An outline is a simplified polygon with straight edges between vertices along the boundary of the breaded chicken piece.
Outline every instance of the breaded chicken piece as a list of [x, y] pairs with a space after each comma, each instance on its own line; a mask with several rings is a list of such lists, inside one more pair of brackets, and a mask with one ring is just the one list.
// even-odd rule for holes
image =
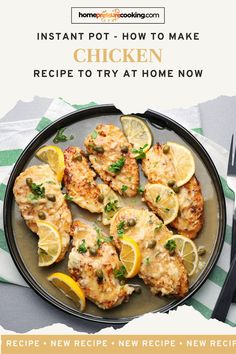
[[200, 185], [196, 177], [194, 175], [188, 183], [179, 188], [179, 193], [177, 194], [179, 202], [179, 215], [171, 224], [178, 232], [178, 233], [186, 236], [190, 238], [190, 239], [194, 239], [202, 228], [204, 219], [203, 215], [204, 211], [204, 202], [202, 194]]
[[[179, 188], [179, 193], [177, 194], [179, 203], [179, 215], [171, 224], [179, 233], [189, 237], [190, 238], [195, 238], [203, 225], [203, 214], [204, 202], [199, 183], [194, 175], [187, 183]], [[164, 145], [156, 144], [146, 154], [146, 158], [142, 160], [142, 168], [150, 183], [161, 183], [167, 185], [169, 180], [175, 180], [175, 168], [172, 159], [171, 153], [165, 154], [163, 150]]]
[[[187, 273], [180, 257], [176, 254], [171, 255], [167, 249], [164, 246], [172, 234], [164, 224], [159, 220], [155, 214], [147, 210], [125, 207], [120, 209], [111, 221], [110, 233], [114, 238], [117, 247], [120, 248], [120, 239], [118, 233], [120, 234], [120, 229], [123, 228], [125, 235], [133, 238], [137, 243], [140, 249], [142, 259], [140, 271], [138, 275], [150, 287], [152, 294], [171, 295], [178, 297], [184, 297], [188, 291], [188, 282]], [[135, 220], [135, 226], [129, 226], [131, 218]]]
[[171, 154], [165, 154], [163, 151], [163, 145], [159, 144], [156, 144], [148, 150], [146, 154], [146, 158], [142, 159], [142, 168], [144, 173], [147, 177], [150, 183], [159, 183], [167, 185], [169, 180], [175, 180], [175, 168], [173, 163]]
[[89, 158], [95, 171], [99, 174], [100, 178], [114, 190], [118, 192], [120, 195], [124, 195], [131, 198], [137, 194], [139, 183], [139, 173], [137, 161], [132, 155], [131, 151], [132, 147], [121, 130], [117, 127], [113, 125], [109, 125], [99, 124], [94, 132], [87, 136], [85, 143], [86, 148], [90, 155]]
[[123, 301], [127, 301], [134, 289], [128, 285], [121, 285], [119, 281], [115, 276], [115, 271], [119, 269], [121, 265], [115, 248], [108, 237], [98, 229], [96, 229], [79, 221], [75, 221], [73, 224], [71, 234], [73, 237], [73, 247], [69, 256], [68, 269], [73, 279], [78, 282], [81, 287], [84, 291], [86, 297], [93, 302], [99, 307], [103, 309], [110, 309], [121, 304]]
[[[64, 257], [69, 245], [70, 237], [70, 229], [72, 221], [71, 213], [61, 191], [61, 186], [57, 180], [56, 176], [49, 166], [50, 165], [38, 165], [29, 167], [17, 177], [14, 185], [13, 192], [21, 213], [27, 225], [33, 232], [38, 233], [38, 228], [36, 223], [40, 218], [40, 212], [41, 214], [41, 221], [43, 215], [44, 220], [54, 225], [61, 236], [62, 242], [62, 250], [57, 260], [57, 262], [61, 261]], [[30, 186], [30, 182], [33, 183], [33, 190]]]
[[86, 209], [93, 213], [99, 213], [103, 211], [103, 205], [99, 201], [100, 191], [94, 179], [96, 175], [95, 172], [91, 169], [87, 160], [84, 156], [82, 151], [79, 147], [69, 146], [64, 152], [65, 167], [64, 176], [64, 183], [69, 195], [73, 198], [73, 202], [74, 202], [82, 208]]

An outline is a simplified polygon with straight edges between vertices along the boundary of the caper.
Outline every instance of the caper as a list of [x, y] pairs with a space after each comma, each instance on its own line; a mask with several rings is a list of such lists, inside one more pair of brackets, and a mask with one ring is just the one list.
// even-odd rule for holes
[[172, 188], [175, 193], [179, 193], [179, 188], [175, 183], [175, 186], [174, 184]]
[[46, 214], [42, 211], [41, 210], [38, 214], [39, 219], [44, 220], [46, 219]]
[[32, 178], [26, 178], [26, 184], [30, 187], [33, 182]]
[[98, 201], [101, 203], [103, 203], [104, 199], [104, 197], [101, 193], [98, 197]]
[[156, 240], [151, 240], [150, 242], [149, 240], [147, 247], [151, 249], [155, 248], [156, 244]]
[[205, 246], [199, 246], [198, 249], [198, 255], [201, 256], [205, 254], [206, 254], [206, 250]]
[[127, 220], [127, 226], [130, 226], [131, 227], [136, 225], [136, 220], [133, 218], [131, 218]]
[[104, 278], [103, 271], [101, 269], [97, 269], [99, 270], [96, 270], [97, 281], [100, 283], [103, 281], [103, 276]]
[[54, 202], [56, 201], [56, 198], [54, 194], [49, 194], [46, 196], [49, 201]]
[[92, 148], [94, 149], [93, 150], [99, 153], [104, 153], [104, 148], [101, 146], [96, 146]]
[[95, 247], [91, 247], [89, 250], [91, 256], [96, 256], [98, 252], [98, 247], [94, 246]]
[[170, 148], [166, 143], [163, 148], [163, 151], [166, 155], [170, 150]]
[[169, 187], [173, 187], [175, 184], [175, 180], [172, 179], [167, 181], [169, 182], [167, 183]]
[[75, 160], [79, 161], [80, 163], [82, 160], [82, 156], [83, 155], [79, 154], [75, 156]]
[[126, 146], [122, 146], [121, 149], [122, 154], [123, 153], [127, 153], [128, 151], [128, 147]]

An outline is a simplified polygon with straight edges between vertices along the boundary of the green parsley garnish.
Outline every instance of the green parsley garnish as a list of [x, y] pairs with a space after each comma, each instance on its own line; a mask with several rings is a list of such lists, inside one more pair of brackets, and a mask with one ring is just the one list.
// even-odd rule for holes
[[32, 182], [30, 185], [31, 192], [33, 193], [34, 198], [31, 199], [34, 199], [45, 198], [45, 189], [42, 184], [37, 185], [37, 184]]
[[103, 236], [103, 241], [109, 243], [113, 241], [113, 237], [111, 236], [105, 237], [107, 236]]
[[169, 212], [171, 210], [169, 208], [165, 208], [164, 210], [165, 212]]
[[156, 198], [156, 203], [160, 201], [161, 199], [160, 195], [159, 194]]
[[171, 253], [173, 253], [175, 250], [177, 246], [175, 240], [170, 240], [172, 239], [168, 240], [166, 244], [163, 246]]
[[75, 136], [71, 135], [69, 137], [64, 134], [64, 132], [66, 128], [61, 128], [57, 131], [56, 135], [53, 140], [54, 143], [64, 142], [74, 139], [74, 137]]
[[138, 192], [139, 194], [143, 194], [144, 192], [144, 188], [141, 186], [138, 187]]
[[115, 269], [114, 272], [115, 279], [116, 278], [120, 280], [124, 279], [127, 272], [125, 267], [123, 264], [119, 269]]
[[145, 265], [150, 265], [150, 257], [146, 257], [144, 260]]
[[113, 202], [111, 201], [106, 204], [104, 208], [105, 212], [108, 213], [112, 211], [117, 211], [118, 209], [118, 204], [117, 206], [118, 200], [114, 200]]
[[79, 253], [86, 253], [87, 251], [87, 247], [84, 239], [83, 238], [82, 242], [79, 247], [78, 250]]
[[116, 174], [120, 172], [125, 163], [125, 157], [122, 157], [114, 163], [111, 164], [108, 168], [109, 171]]
[[123, 192], [125, 192], [128, 188], [128, 186], [126, 185], [122, 185], [121, 190]]
[[95, 130], [94, 130], [91, 135], [93, 139], [96, 139], [98, 134], [99, 133]]
[[125, 222], [124, 220], [120, 222], [117, 226], [117, 231], [118, 237], [122, 237], [124, 235], [125, 227]]
[[140, 149], [132, 149], [132, 152], [139, 155], [135, 156], [136, 160], [140, 160], [146, 157], [146, 152], [145, 154], [144, 149], [149, 145], [147, 144], [143, 145], [145, 146], [138, 148]]
[[73, 197], [67, 194], [64, 194], [64, 196], [65, 200], [69, 201], [73, 201]]

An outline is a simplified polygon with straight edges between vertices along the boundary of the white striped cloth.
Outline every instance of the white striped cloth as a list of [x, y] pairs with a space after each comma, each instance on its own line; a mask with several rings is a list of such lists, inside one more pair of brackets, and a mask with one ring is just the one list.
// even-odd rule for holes
[[[28, 286], [23, 279], [16, 268], [12, 260], [8, 250], [4, 234], [2, 212], [3, 214], [3, 204], [4, 194], [9, 175], [15, 162], [25, 147], [37, 133], [53, 121], [62, 116], [75, 110], [96, 105], [92, 102], [87, 105], [71, 105], [60, 99], [55, 99], [50, 106], [48, 110], [40, 120], [32, 120], [0, 123], [0, 129], [1, 133], [0, 140], [0, 281], [12, 283], [24, 286]], [[227, 186], [226, 181], [226, 176], [228, 156], [228, 152], [222, 147], [216, 144], [203, 136], [198, 106], [187, 109], [179, 109], [162, 112], [178, 122], [191, 131], [202, 144], [208, 152], [215, 164], [220, 176], [226, 199], [227, 217], [227, 225], [224, 244], [222, 252], [217, 264], [214, 268], [205, 284], [201, 288], [187, 303], [192, 306], [203, 314], [206, 318], [210, 318], [211, 314], [229, 268], [230, 258], [231, 231], [233, 203], [234, 196]], [[232, 304], [226, 321], [234, 327], [236, 324], [236, 304]], [[14, 140], [14, 149], [11, 147]]]

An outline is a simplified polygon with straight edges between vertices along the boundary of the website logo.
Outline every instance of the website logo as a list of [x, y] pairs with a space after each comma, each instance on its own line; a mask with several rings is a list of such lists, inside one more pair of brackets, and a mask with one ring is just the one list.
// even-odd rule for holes
[[94, 8], [90, 7], [71, 7], [71, 24], [165, 24], [165, 8], [163, 7], [124, 7], [115, 8], [113, 7], [98, 7]]

